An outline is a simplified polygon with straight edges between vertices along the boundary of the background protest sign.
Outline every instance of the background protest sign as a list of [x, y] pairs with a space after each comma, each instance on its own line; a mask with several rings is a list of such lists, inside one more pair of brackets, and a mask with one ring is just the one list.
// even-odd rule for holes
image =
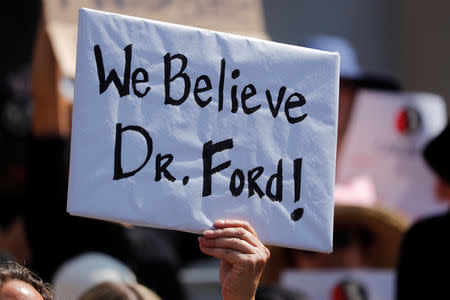
[[339, 58], [337, 54], [189, 27], [84, 9], [80, 9], [72, 132], [68, 208], [71, 214], [154, 227], [199, 232], [211, 226], [214, 220], [220, 218], [246, 219], [254, 226], [263, 242], [274, 245], [331, 252], [336, 141]]
[[428, 167], [422, 156], [423, 149], [427, 142], [444, 128], [447, 120], [445, 102], [443, 98], [435, 94], [414, 92], [387, 92], [367, 90], [362, 90], [357, 96], [354, 109], [338, 160], [337, 182], [345, 182], [362, 175], [370, 178], [373, 182], [377, 196], [376, 205], [401, 213], [411, 221], [415, 221], [420, 218], [432, 214], [445, 211], [448, 206], [436, 199], [434, 188], [436, 177]]
[[284, 287], [298, 292], [304, 295], [306, 299], [315, 300], [325, 300], [354, 299], [389, 300], [395, 299], [395, 274], [394, 270], [386, 269], [367, 269], [351, 270], [345, 269], [311, 270], [297, 270], [291, 269], [282, 273], [280, 283]]

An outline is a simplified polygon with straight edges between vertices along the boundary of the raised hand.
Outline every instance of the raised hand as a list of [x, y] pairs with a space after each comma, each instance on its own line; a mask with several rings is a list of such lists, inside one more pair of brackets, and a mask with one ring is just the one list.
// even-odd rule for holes
[[214, 223], [215, 229], [203, 231], [203, 237], [199, 237], [199, 245], [202, 252], [221, 260], [219, 274], [220, 281], [222, 286], [222, 295], [224, 300], [246, 299], [244, 300], [254, 299], [259, 280], [264, 267], [270, 256], [270, 252], [259, 240], [255, 231], [248, 222], [237, 220], [218, 220]]

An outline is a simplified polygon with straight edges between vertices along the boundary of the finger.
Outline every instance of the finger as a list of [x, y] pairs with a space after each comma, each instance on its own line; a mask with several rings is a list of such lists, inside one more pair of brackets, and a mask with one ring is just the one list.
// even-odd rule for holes
[[199, 243], [200, 249], [203, 253], [228, 262], [229, 263], [233, 264], [240, 261], [246, 261], [247, 257], [247, 255], [233, 250], [220, 248], [213, 248], [207, 247]]
[[209, 255], [216, 258], [226, 262], [232, 265], [238, 264], [242, 266], [245, 266], [251, 269], [254, 268], [258, 268], [262, 269], [266, 263], [268, 261], [269, 257], [265, 255], [257, 255], [259, 254], [252, 255], [246, 254], [236, 251], [228, 249], [220, 248], [213, 248], [207, 247], [201, 244], [199, 244], [200, 249], [204, 254]]
[[207, 230], [203, 232], [203, 236], [208, 239], [212, 239], [224, 237], [231, 238], [238, 238], [244, 240], [250, 244], [255, 247], [259, 247], [263, 245], [262, 244], [257, 237], [256, 237], [248, 231], [245, 229], [241, 227], [228, 227], [226, 228], [210, 230]]
[[253, 246], [246, 241], [235, 237], [223, 237], [221, 238], [211, 239], [203, 238], [199, 238], [199, 243], [203, 246], [210, 248], [219, 248], [232, 250], [240, 252], [246, 254], [254, 254], [259, 251]]
[[214, 226], [217, 228], [234, 227], [241, 227], [248, 231], [253, 235], [256, 237], [258, 237], [257, 233], [256, 232], [252, 226], [246, 221], [241, 220], [223, 219], [219, 219], [214, 222]]

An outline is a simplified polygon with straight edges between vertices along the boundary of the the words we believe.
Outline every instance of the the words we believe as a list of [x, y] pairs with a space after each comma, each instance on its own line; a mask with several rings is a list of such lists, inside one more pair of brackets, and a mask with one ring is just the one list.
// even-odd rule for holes
[[[139, 98], [143, 98], [150, 92], [151, 88], [148, 84], [149, 80], [149, 73], [145, 69], [140, 67], [136, 68], [131, 73], [132, 47], [131, 43], [124, 48], [125, 55], [124, 64], [123, 81], [121, 81], [115, 69], [111, 70], [106, 78], [102, 52], [100, 45], [95, 45], [94, 49], [99, 85], [99, 93], [101, 94], [107, 90], [111, 83], [115, 83], [114, 84], [120, 97], [130, 95], [130, 82], [135, 96]], [[185, 71], [188, 64], [188, 58], [182, 54], [173, 54], [168, 53], [163, 56], [164, 64], [164, 85], [165, 91], [164, 104], [169, 105], [178, 106], [184, 103], [190, 94], [192, 85], [190, 75]], [[278, 91], [277, 99], [274, 101], [271, 91], [267, 89], [265, 92], [266, 101], [273, 117], [276, 118], [284, 101], [284, 115], [289, 123], [294, 124], [302, 121], [307, 117], [307, 113], [303, 113], [299, 110], [306, 102], [305, 96], [298, 92], [294, 92], [286, 96], [286, 86], [281, 86]], [[201, 97], [203, 93], [213, 90], [212, 81], [208, 75], [200, 75], [195, 80], [192, 92], [195, 101], [199, 107], [204, 108], [214, 100], [211, 95], [205, 99]], [[248, 103], [253, 97], [257, 95], [257, 90], [254, 84], [251, 83], [246, 85], [241, 89], [240, 98], [240, 102], [243, 112], [249, 115], [255, 113], [261, 108], [262, 104], [258, 104], [252, 106]], [[217, 91], [218, 111], [222, 111], [224, 104], [224, 90], [226, 75], [226, 61], [224, 57], [220, 62], [219, 81]], [[232, 85], [230, 93], [231, 97], [231, 113], [237, 113], [239, 106], [238, 89], [238, 85]], [[183, 94], [178, 99], [174, 99], [171, 93], [171, 83], [176, 80], [182, 80], [184, 84]], [[172, 76], [172, 61], [179, 60], [181, 64], [179, 70]], [[240, 76], [241, 71], [237, 68], [231, 72], [231, 79], [234, 80]]]
[[[187, 101], [190, 94], [199, 108], [204, 108], [216, 100], [218, 112], [224, 111], [224, 100], [225, 81], [230, 79], [233, 83], [241, 76], [241, 70], [237, 68], [227, 74], [227, 64], [224, 57], [219, 61], [218, 84], [214, 89], [211, 77], [205, 74], [195, 76], [186, 72], [189, 61], [187, 57], [180, 53], [174, 54], [166, 53], [162, 58], [164, 66], [164, 105], [180, 106]], [[257, 99], [258, 91], [252, 82], [241, 88], [236, 84], [231, 85], [229, 102], [231, 113], [238, 113], [239, 106], [244, 114], [248, 115], [259, 112], [263, 105], [267, 105], [273, 118], [277, 118], [282, 107], [285, 119], [291, 124], [302, 122], [308, 115], [301, 110], [306, 103], [305, 97], [300, 92], [293, 92], [287, 95], [287, 87], [283, 85], [278, 88], [276, 100], [269, 88], [265, 90], [265, 100]], [[116, 136], [114, 154], [114, 180], [118, 180], [135, 175], [146, 165], [151, 156], [153, 148], [153, 140], [145, 129], [139, 126], [131, 125], [124, 127], [119, 122], [116, 126]], [[132, 43], [124, 48], [124, 63], [122, 80], [114, 67], [106, 76], [105, 63], [100, 45], [95, 45], [94, 50], [99, 86], [99, 95], [103, 94], [113, 83], [120, 98], [130, 95], [130, 84], [133, 94], [142, 101], [151, 91], [149, 71], [141, 67], [132, 69]], [[264, 168], [260, 165], [247, 172], [248, 197], [252, 197], [255, 193], [260, 197], [266, 195], [273, 201], [282, 202], [283, 178], [282, 161], [280, 158], [276, 173], [271, 175], [266, 184], [265, 193], [256, 180], [263, 174]], [[129, 130], [141, 134], [147, 142], [147, 154], [144, 162], [136, 169], [125, 173], [122, 168], [122, 134]], [[215, 153], [233, 148], [233, 139], [228, 139], [215, 143], [208, 141], [204, 144], [202, 156], [203, 160], [203, 197], [211, 195], [212, 175], [225, 169], [230, 165], [230, 161], [212, 167], [212, 157]], [[173, 154], [156, 155], [155, 166], [155, 181], [159, 181], [163, 177], [173, 182], [177, 179], [171, 174], [168, 168], [173, 159]], [[243, 171], [237, 167], [232, 174], [230, 181], [230, 193], [236, 197], [241, 194], [244, 186], [245, 176]], [[300, 200], [302, 158], [293, 159], [293, 171], [295, 195], [294, 203]], [[299, 208], [292, 212], [291, 218], [296, 221], [302, 217], [304, 208]], [[190, 176], [184, 176], [183, 185], [187, 184]], [[176, 96], [173, 87], [176, 82]], [[275, 188], [275, 192], [272, 191], [272, 184]]]

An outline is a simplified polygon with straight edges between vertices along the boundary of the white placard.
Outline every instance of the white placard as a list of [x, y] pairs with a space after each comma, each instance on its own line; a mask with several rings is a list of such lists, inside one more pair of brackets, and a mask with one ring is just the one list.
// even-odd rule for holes
[[245, 219], [255, 227], [262, 241], [268, 244], [328, 252], [332, 250], [333, 202], [335, 166], [339, 60], [338, 54], [304, 48], [189, 27], [84, 9], [80, 9], [78, 35], [76, 76], [72, 131], [68, 210], [71, 214], [161, 228], [173, 229], [197, 233], [211, 227], [214, 219], [225, 218]]
[[393, 300], [395, 297], [395, 274], [394, 270], [388, 269], [383, 270], [367, 269], [357, 269], [353, 270], [345, 269], [330, 270], [288, 270], [282, 273], [280, 280], [281, 285], [287, 288], [304, 294], [308, 300], [322, 300], [353, 299], [388, 300]]
[[446, 210], [447, 206], [436, 199], [434, 192], [434, 186], [436, 177], [426, 164], [422, 156], [422, 152], [427, 142], [444, 128], [447, 119], [444, 99], [436, 94], [413, 92], [387, 92], [363, 90], [357, 96], [351, 119], [338, 160], [338, 182], [350, 180], [355, 177], [363, 175], [372, 179], [374, 184], [377, 198], [377, 205], [401, 213], [412, 222], [426, 216]]

